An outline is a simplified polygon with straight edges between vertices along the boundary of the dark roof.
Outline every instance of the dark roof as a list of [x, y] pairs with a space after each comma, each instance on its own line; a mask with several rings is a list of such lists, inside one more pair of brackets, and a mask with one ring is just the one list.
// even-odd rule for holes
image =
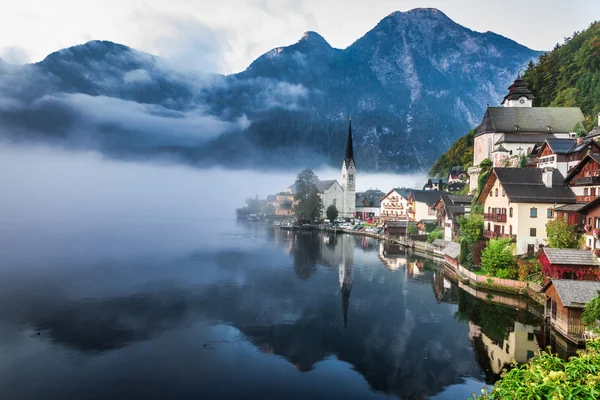
[[580, 212], [582, 208], [586, 206], [588, 204], [581, 203], [578, 203], [574, 204], [569, 204], [555, 208], [554, 211], [573, 212]]
[[600, 205], [600, 197], [596, 197], [595, 199], [585, 204], [579, 204], [582, 206], [579, 210], [578, 212], [582, 214], [586, 214], [591, 210], [592, 210]]
[[559, 297], [564, 307], [575, 308], [584, 308], [584, 305], [599, 295], [600, 287], [600, 282], [594, 281], [566, 280], [552, 279], [544, 288], [544, 293], [550, 285], [550, 282], [555, 287]]
[[347, 143], [344, 161], [344, 162], [347, 168], [351, 162], [355, 165], [353, 154], [353, 140], [352, 136], [351, 119], [349, 121], [349, 125]]
[[455, 204], [465, 203], [470, 205], [472, 203], [473, 197], [472, 195], [448, 195], [447, 197]]
[[600, 164], [600, 155], [593, 153], [588, 153], [582, 160], [569, 171], [565, 179], [565, 183], [569, 183], [582, 169], [588, 162], [593, 161], [599, 164]]
[[509, 88], [509, 93], [504, 97], [504, 101], [509, 100], [514, 100], [522, 98], [520, 97], [525, 97], [531, 100], [536, 99], [532, 92], [528, 88], [528, 83], [525, 81], [518, 75], [517, 79], [513, 82]]
[[[380, 207], [381, 203], [381, 198], [386, 195], [382, 191], [375, 189], [371, 189], [360, 193], [356, 193], [355, 200], [355, 207]], [[365, 205], [365, 203], [369, 204], [371, 205]]]
[[585, 119], [580, 109], [576, 107], [488, 107], [485, 113], [476, 135], [477, 136], [487, 133], [500, 133], [529, 132], [548, 133], [559, 132], [563, 133], [572, 132], [574, 126], [578, 123], [582, 123]]
[[[564, 185], [564, 179], [559, 170], [553, 170], [552, 183], [552, 188], [546, 187], [542, 180], [542, 169], [538, 168], [494, 168], [493, 172], [501, 184], [511, 202], [522, 203], [576, 203], [576, 197], [572, 190], [567, 186]], [[492, 179], [492, 175], [488, 179]]]
[[338, 182], [335, 180], [325, 180], [324, 181], [320, 181], [316, 184], [317, 190], [320, 192], [318, 193], [322, 193], [327, 190], [332, 186]]
[[545, 140], [552, 139], [556, 139], [555, 135], [546, 133], [511, 133], [507, 134], [503, 134], [496, 140], [495, 144], [512, 143], [523, 143], [542, 144]]
[[411, 196], [413, 201], [426, 203], [428, 206], [432, 206], [436, 204], [440, 199], [442, 194], [447, 194], [443, 191], [431, 190], [411, 190]]
[[[409, 197], [411, 190], [412, 189], [404, 188], [395, 188], [390, 191], [391, 194], [391, 191], [395, 191], [401, 196], [406, 199]], [[382, 196], [383, 199], [383, 197], [387, 196], [387, 194], [384, 196]]]
[[594, 145], [598, 146], [596, 142], [591, 138], [587, 138], [583, 140], [582, 141], [580, 144], [576, 144], [572, 149], [570, 149], [569, 153], [579, 152], [579, 151], [583, 150], [586, 146], [594, 144]]
[[571, 139], [549, 138], [545, 141], [554, 154], [565, 154], [569, 153], [572, 148], [577, 145], [577, 139]]
[[413, 225], [415, 224], [411, 221], [404, 220], [400, 220], [398, 221], [386, 221], [385, 224], [386, 227], [391, 227], [395, 228], [400, 227], [405, 227], [408, 225]]
[[447, 216], [453, 221], [458, 215], [466, 214], [467, 210], [466, 209], [471, 207], [471, 202], [474, 196], [466, 195], [449, 195], [443, 194], [440, 201], [443, 201]]
[[447, 241], [442, 239], [435, 239], [432, 243], [432, 245], [437, 247], [444, 248], [450, 244], [451, 243], [452, 243], [451, 241]]
[[508, 150], [505, 147], [500, 144], [498, 145], [494, 148], [493, 152], [506, 152], [507, 154]]
[[600, 266], [600, 262], [598, 260], [590, 251], [573, 249], [553, 248], [546, 247], [543, 250], [549, 261], [553, 264], [569, 265], [592, 266]]

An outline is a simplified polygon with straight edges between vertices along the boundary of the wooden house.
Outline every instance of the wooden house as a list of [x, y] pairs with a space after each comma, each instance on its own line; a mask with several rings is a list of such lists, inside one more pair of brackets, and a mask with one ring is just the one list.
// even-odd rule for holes
[[585, 305], [597, 296], [600, 289], [600, 282], [594, 281], [562, 280], [560, 279], [551, 279], [544, 285], [543, 292], [546, 296], [545, 311], [545, 315], [554, 329], [570, 341], [579, 344], [586, 338], [586, 332], [585, 327], [581, 320], [581, 316]]
[[560, 171], [563, 176], [566, 176], [570, 170], [574, 167], [589, 153], [600, 154], [600, 147], [592, 138], [564, 138], [560, 139], [556, 138], [548, 138], [540, 147], [538, 151], [539, 157], [538, 168], [552, 167]]
[[546, 247], [539, 252], [538, 259], [542, 266], [542, 273], [545, 283], [552, 279], [568, 279], [577, 280], [596, 281], [600, 280], [600, 263], [592, 252], [585, 250], [552, 248]]
[[576, 201], [579, 203], [587, 203], [593, 200], [600, 195], [600, 154], [596, 154], [590, 153], [585, 156], [577, 165], [570, 170], [565, 179], [565, 184], [569, 185], [570, 187], [576, 195]]

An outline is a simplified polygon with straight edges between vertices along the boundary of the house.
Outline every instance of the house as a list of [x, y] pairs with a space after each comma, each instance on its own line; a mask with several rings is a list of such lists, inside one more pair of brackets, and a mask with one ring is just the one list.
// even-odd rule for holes
[[541, 146], [539, 150], [539, 155], [538, 168], [552, 167], [559, 170], [563, 176], [567, 176], [568, 172], [575, 166], [589, 153], [600, 154], [600, 146], [591, 138], [570, 138], [566, 139], [547, 139]]
[[409, 195], [409, 207], [411, 210], [408, 214], [410, 220], [417, 221], [424, 220], [437, 219], [437, 211], [435, 207], [444, 192], [436, 190], [412, 190]]
[[493, 168], [477, 200], [484, 208], [484, 237], [489, 238], [509, 237], [516, 241], [516, 255], [533, 254], [540, 245], [546, 244], [546, 223], [554, 218], [554, 208], [575, 203], [576, 199], [575, 195], [568, 187], [563, 184], [564, 179], [560, 172], [549, 168], [544, 169], [534, 168]]
[[600, 154], [589, 153], [576, 166], [571, 169], [565, 179], [565, 184], [569, 185], [577, 197], [577, 202], [586, 203], [591, 201], [600, 195]]
[[381, 209], [381, 198], [385, 196], [385, 193], [379, 190], [375, 189], [368, 189], [370, 190], [356, 194], [355, 209], [356, 214], [356, 218], [366, 220], [381, 216], [380, 215]]
[[546, 247], [540, 251], [538, 258], [542, 266], [542, 273], [545, 283], [552, 279], [570, 279], [595, 281], [600, 280], [600, 263], [596, 257], [589, 251], [585, 250], [552, 248]]
[[408, 199], [409, 197], [410, 189], [402, 188], [396, 188], [391, 190], [384, 196], [380, 200], [381, 207], [380, 208], [380, 216], [387, 219], [408, 219], [409, 202]]
[[428, 226], [433, 226], [434, 228], [437, 224], [437, 219], [422, 219], [416, 223], [416, 226], [420, 234], [427, 234], [428, 230]]
[[285, 192], [281, 192], [275, 195], [275, 203], [274, 201], [275, 212], [274, 210], [275, 215], [281, 216], [292, 215], [293, 211], [294, 200], [293, 191], [292, 187], [288, 187]]
[[322, 180], [324, 181], [319, 181], [316, 185], [318, 192], [323, 204], [322, 217], [326, 219], [326, 211], [329, 206], [332, 205], [336, 206], [341, 217], [341, 211], [343, 207], [344, 197], [344, 191], [339, 183], [335, 180]]
[[459, 243], [453, 242], [449, 242], [443, 250], [444, 257], [444, 261], [457, 268], [459, 265], [458, 259], [460, 255], [460, 247]]
[[447, 182], [449, 184], [461, 182], [465, 182], [468, 178], [468, 176], [466, 172], [459, 166], [452, 166], [449, 174]]
[[390, 236], [407, 236], [407, 227], [415, 224], [407, 220], [393, 221], [389, 220], [384, 223], [384, 232]]
[[459, 217], [467, 215], [470, 213], [473, 196], [469, 195], [459, 195], [443, 194], [438, 202], [435, 206], [438, 226], [444, 230], [444, 239], [450, 241], [459, 233], [459, 226], [457, 221]]
[[470, 188], [472, 192], [477, 189], [478, 178], [481, 172], [479, 165], [484, 159], [490, 159], [495, 167], [518, 167], [522, 156], [527, 156], [532, 152], [536, 145], [541, 145], [546, 139], [559, 138], [570, 138], [575, 136], [574, 128], [577, 123], [583, 123], [585, 119], [580, 109], [576, 107], [533, 107], [533, 100], [535, 96], [529, 91], [527, 83], [518, 76], [511, 86], [502, 103], [502, 107], [487, 107], [474, 139], [474, 148], [473, 165], [468, 171], [470, 178]]
[[585, 236], [586, 246], [593, 250], [600, 249], [600, 235], [595, 235], [595, 233], [600, 233], [600, 197], [596, 197], [595, 199], [583, 205], [578, 211], [579, 216], [584, 218], [583, 224], [584, 222], [583, 228], [585, 232]]
[[544, 286], [542, 292], [546, 295], [545, 311], [545, 315], [549, 320], [551, 326], [563, 336], [576, 344], [580, 344], [585, 337], [586, 330], [584, 325], [581, 320], [581, 316], [585, 306], [588, 302], [597, 297], [600, 290], [600, 282], [596, 281], [565, 280], [557, 279], [551, 279]]
[[582, 208], [586, 206], [586, 203], [577, 203], [575, 204], [568, 204], [564, 206], [557, 207], [554, 209], [555, 215], [555, 219], [564, 219], [567, 223], [571, 225], [576, 225], [580, 229], [585, 229], [586, 219], [585, 215], [581, 211]]
[[424, 186], [423, 185], [423, 190], [444, 190], [449, 182], [446, 179], [442, 178], [428, 178], [428, 179]]

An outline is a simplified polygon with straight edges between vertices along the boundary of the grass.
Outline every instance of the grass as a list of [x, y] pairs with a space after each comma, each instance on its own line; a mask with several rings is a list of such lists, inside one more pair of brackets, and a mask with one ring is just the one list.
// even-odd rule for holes
[[475, 274], [485, 276], [489, 275], [489, 271], [486, 268], [482, 267], [474, 272]]

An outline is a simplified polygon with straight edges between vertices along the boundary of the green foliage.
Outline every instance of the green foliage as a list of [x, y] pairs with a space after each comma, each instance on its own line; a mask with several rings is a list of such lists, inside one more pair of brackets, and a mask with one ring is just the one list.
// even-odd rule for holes
[[585, 305], [584, 311], [582, 315], [582, 321], [587, 324], [594, 329], [598, 330], [600, 328], [599, 324], [600, 318], [600, 291], [597, 297], [592, 300]]
[[458, 139], [445, 154], [442, 155], [430, 169], [429, 174], [434, 177], [447, 177], [452, 167], [457, 165], [462, 167], [466, 170], [472, 163], [473, 157], [473, 151], [474, 137], [478, 129], [473, 129], [467, 133], [464, 137]]
[[481, 192], [489, 176], [493, 166], [492, 162], [488, 157], [480, 162], [479, 166], [481, 170], [478, 180], [478, 193], [482, 193]]
[[579, 351], [578, 356], [571, 357], [568, 361], [563, 360], [556, 355], [543, 352], [522, 366], [517, 366], [509, 371], [503, 373], [501, 379], [494, 386], [490, 392], [476, 398], [483, 400], [542, 399], [600, 399], [600, 340], [595, 340], [587, 343], [586, 350]]
[[434, 240], [439, 239], [443, 239], [444, 235], [444, 233], [439, 227], [429, 233], [427, 240], [427, 243], [432, 243]]
[[469, 246], [471, 246], [479, 240], [483, 239], [484, 221], [483, 215], [480, 213], [476, 213], [472, 212], [467, 216], [462, 216], [457, 219], [457, 221], [460, 227], [460, 235], [462, 239], [466, 241]]
[[323, 205], [316, 186], [319, 181], [315, 174], [309, 168], [299, 173], [295, 182], [296, 188], [295, 200], [298, 200], [298, 204], [294, 207], [294, 211], [299, 221], [303, 221], [312, 222], [321, 216]]
[[467, 240], [463, 238], [460, 242], [460, 248], [459, 263], [464, 266], [468, 263], [470, 250], [469, 252], [469, 246]]
[[525, 281], [528, 276], [537, 273], [541, 271], [541, 265], [538, 260], [532, 260], [530, 261], [517, 258], [517, 273], [519, 281]]
[[327, 219], [332, 223], [336, 220], [339, 214], [339, 213], [335, 205], [333, 204], [332, 204], [327, 208], [326, 213]]
[[410, 234], [417, 234], [418, 232], [418, 230], [416, 226], [414, 225], [409, 225], [407, 229], [407, 233]]
[[529, 88], [536, 96], [534, 106], [557, 106], [561, 107], [574, 106], [580, 107], [586, 117], [586, 124], [585, 129], [590, 130], [600, 109], [600, 22], [593, 22], [587, 30], [575, 33], [572, 37], [566, 39], [562, 45], [558, 45], [550, 52], [543, 54], [535, 65], [531, 64], [522, 77], [529, 83]]
[[572, 131], [576, 133], [576, 137], [581, 138], [585, 137], [586, 135], [586, 131], [581, 124], [581, 123], [578, 122], [574, 127]]
[[519, 160], [519, 168], [526, 168], [528, 165], [528, 159], [526, 155], [522, 154], [521, 153]]
[[577, 232], [575, 225], [571, 225], [562, 219], [558, 219], [547, 222], [546, 229], [549, 247], [556, 248], [579, 248], [580, 236]]
[[510, 239], [492, 239], [482, 253], [481, 266], [486, 269], [494, 276], [501, 278], [513, 278], [516, 274], [516, 260], [513, 254], [513, 245]]

